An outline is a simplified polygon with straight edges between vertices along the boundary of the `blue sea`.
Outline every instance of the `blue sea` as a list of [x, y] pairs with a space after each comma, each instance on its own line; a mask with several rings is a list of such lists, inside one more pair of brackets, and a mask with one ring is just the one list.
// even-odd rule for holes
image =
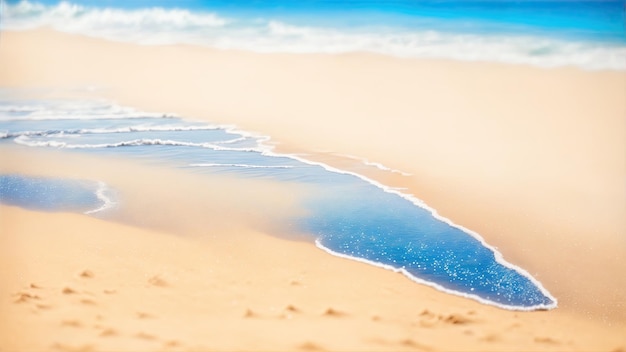
[[[544, 287], [527, 272], [509, 263], [477, 234], [442, 217], [414, 196], [384, 185], [357, 173], [342, 170], [295, 155], [278, 154], [267, 144], [268, 138], [238, 130], [233, 126], [214, 125], [165, 114], [146, 113], [104, 101], [66, 100], [24, 100], [5, 93], [0, 95], [0, 148], [11, 145], [16, 148], [57, 150], [94, 156], [112, 156], [203, 175], [227, 175], [297, 184], [313, 190], [301, 199], [304, 212], [286, 221], [290, 232], [306, 234], [309, 241], [330, 254], [364, 262], [402, 273], [410, 279], [443, 291], [507, 309], [524, 310], [555, 308], [557, 302]], [[123, 201], [115, 190], [101, 180], [44, 178], [15, 174], [0, 174], [0, 202], [42, 211], [72, 211], [106, 219], [115, 218], [116, 212], [123, 212]], [[369, 162], [388, 172], [402, 172]]]
[[243, 0], [226, 1], [222, 0], [131, 0], [17, 1], [1, 0], [0, 30], [22, 30], [47, 26], [61, 31], [152, 45], [183, 43], [223, 49], [235, 49], [259, 52], [326, 53], [368, 52], [401, 57], [431, 58], [533, 65], [543, 67], [572, 66], [587, 69], [626, 70], [626, 39], [625, 6], [623, 0], [545, 0], [396, 0], [390, 1], [368, 0], [276, 0], [269, 1]]

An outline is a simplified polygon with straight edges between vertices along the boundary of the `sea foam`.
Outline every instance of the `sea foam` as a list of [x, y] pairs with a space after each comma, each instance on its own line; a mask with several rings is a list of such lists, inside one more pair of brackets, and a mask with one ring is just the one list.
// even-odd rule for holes
[[98, 187], [95, 193], [97, 197], [102, 203], [99, 207], [83, 212], [88, 215], [99, 213], [103, 212], [114, 207], [116, 203], [110, 195], [111, 190], [106, 183], [102, 181], [98, 181]]
[[112, 143], [77, 144], [75, 144], [59, 141], [50, 140], [42, 141], [37, 141], [31, 140], [29, 136], [25, 135], [21, 135], [13, 140], [15, 143], [31, 147], [47, 147], [69, 149], [91, 149], [114, 148], [140, 146], [157, 146], [155, 145], [170, 146], [197, 147], [210, 149], [219, 151], [262, 152], [259, 148], [246, 148], [226, 147], [214, 144], [215, 143], [201, 143], [156, 139], [137, 139]]
[[341, 28], [337, 26], [318, 26], [287, 22], [290, 20], [263, 17], [245, 18], [229, 18], [216, 13], [162, 8], [123, 9], [88, 7], [65, 2], [54, 5], [44, 5], [36, 2], [22, 1], [15, 4], [4, 3], [0, 29], [23, 30], [47, 26], [61, 31], [142, 44], [191, 44], [223, 49], [247, 50], [256, 52], [315, 53], [336, 54], [354, 52], [366, 52], [410, 58], [439, 58], [470, 61], [498, 62], [533, 65], [543, 67], [573, 66], [588, 69], [626, 70], [626, 46], [623, 41], [608, 41], [554, 37], [537, 34], [531, 31], [515, 33], [458, 31], [443, 30], [438, 28], [410, 28], [387, 26], [361, 26], [353, 28]]
[[193, 163], [188, 166], [195, 167], [225, 167], [248, 168], [267, 168], [290, 169], [296, 167], [291, 165], [256, 165], [246, 164], [232, 163], [228, 164], [218, 163]]

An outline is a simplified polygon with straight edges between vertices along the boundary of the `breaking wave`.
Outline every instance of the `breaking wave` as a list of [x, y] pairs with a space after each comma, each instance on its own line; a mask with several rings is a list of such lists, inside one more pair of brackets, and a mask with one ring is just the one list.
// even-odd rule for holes
[[531, 32], [510, 33], [495, 31], [484, 33], [442, 30], [437, 28], [408, 28], [388, 26], [359, 26], [351, 29], [338, 26], [314, 26], [270, 18], [225, 18], [216, 13], [162, 8], [124, 9], [88, 7], [66, 2], [48, 6], [27, 0], [11, 5], [4, 2], [1, 29], [24, 30], [47, 26], [61, 31], [135, 43], [160, 45], [169, 44], [190, 44], [225, 49], [247, 50], [256, 52], [317, 53], [335, 54], [353, 52], [369, 52], [400, 57], [452, 59], [456, 60], [498, 62], [533, 65], [543, 67], [572, 66], [588, 69], [626, 70], [626, 46], [623, 41], [601, 41], [542, 36]]

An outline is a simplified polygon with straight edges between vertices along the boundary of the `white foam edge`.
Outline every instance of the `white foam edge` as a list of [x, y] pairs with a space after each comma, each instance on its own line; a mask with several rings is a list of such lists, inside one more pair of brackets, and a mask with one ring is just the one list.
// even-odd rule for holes
[[412, 174], [388, 167], [380, 163], [371, 161], [366, 158], [356, 156], [348, 154], [340, 153], [330, 153], [333, 155], [350, 159], [359, 161], [368, 166], [371, 166], [383, 171], [387, 171], [399, 174], [403, 176], [412, 176]]
[[284, 169], [288, 169], [295, 168], [295, 166], [287, 165], [254, 165], [250, 164], [228, 163], [192, 163], [187, 166], [194, 167], [228, 167], [251, 168], [265, 168]]
[[131, 126], [116, 128], [107, 128], [85, 129], [71, 130], [70, 132], [78, 134], [95, 134], [118, 133], [147, 132], [166, 132], [189, 131], [202, 131], [219, 130], [223, 128], [218, 125], [207, 124], [207, 125], [180, 126], [176, 125], [158, 125], [154, 126], [144, 125]]
[[[213, 142], [216, 144], [233, 144], [239, 142], [244, 141], [248, 139], [248, 137], [242, 136], [240, 137], [231, 139], [223, 141], [219, 141]], [[226, 132], [230, 133], [227, 131], [226, 131]]]
[[502, 309], [518, 311], [523, 311], [546, 310], [556, 308], [556, 299], [554, 305], [519, 306], [506, 305], [485, 299], [477, 295], [451, 290], [433, 282], [418, 278], [403, 268], [397, 268], [390, 265], [384, 264], [358, 257], [343, 254], [332, 250], [322, 244], [319, 239], [315, 239], [315, 246], [334, 256], [363, 263], [391, 271], [396, 273], [400, 273], [416, 283], [425, 285], [448, 294], [456, 295], [461, 297], [475, 300], [483, 304], [488, 305], [495, 306]]
[[316, 241], [317, 246], [332, 254], [343, 257], [386, 268], [394, 271], [398, 271], [402, 272], [414, 281], [428, 285], [444, 292], [453, 294], [473, 299], [479, 302], [505, 309], [525, 311], [554, 309], [558, 306], [558, 300], [536, 279], [528, 272], [522, 268], [506, 261], [503, 256], [495, 247], [490, 245], [477, 233], [453, 222], [449, 219], [441, 215], [434, 209], [418, 198], [413, 195], [400, 192], [399, 190], [382, 184], [376, 181], [354, 172], [347, 171], [336, 168], [321, 162], [311, 161], [295, 155], [289, 154], [281, 154], [273, 152], [270, 147], [261, 153], [267, 156], [286, 157], [311, 165], [319, 166], [330, 172], [349, 175], [356, 177], [377, 187], [388, 193], [397, 195], [430, 212], [433, 217], [447, 224], [464, 232], [478, 240], [484, 247], [492, 251], [496, 262], [515, 271], [528, 279], [547, 297], [554, 302], [553, 304], [532, 306], [528, 307], [518, 306], [510, 306], [487, 300], [474, 295], [447, 289], [435, 283], [431, 282], [415, 277], [403, 269], [396, 268], [383, 264], [334, 252], [322, 246]]
[[95, 193], [97, 197], [102, 203], [100, 207], [84, 212], [84, 214], [89, 215], [104, 211], [111, 208], [115, 206], [116, 202], [114, 202], [111, 198], [106, 195], [106, 193], [109, 189], [108, 185], [102, 181], [98, 181], [98, 187]]
[[48, 147], [70, 149], [94, 149], [111, 148], [129, 146], [154, 145], [179, 146], [200, 147], [214, 150], [251, 152], [263, 152], [263, 150], [255, 148], [238, 148], [226, 147], [209, 143], [203, 143], [183, 142], [171, 140], [153, 139], [137, 139], [113, 143], [89, 144], [69, 144], [65, 142], [51, 141], [30, 141], [30, 137], [25, 135], [21, 135], [13, 139], [15, 143], [31, 147]]
[[[158, 126], [140, 126], [132, 126], [116, 128], [77, 129], [63, 130], [50, 130], [28, 131], [20, 131], [16, 132], [0, 131], [0, 139], [7, 138], [13, 138], [21, 136], [39, 136], [54, 137], [61, 136], [66, 137], [74, 135], [87, 134], [127, 133], [140, 132], [166, 132], [189, 131], [198, 131], [219, 130], [220, 126], [214, 125], [192, 126], [176, 126], [172, 125]], [[233, 139], [229, 141], [219, 143], [234, 143]]]

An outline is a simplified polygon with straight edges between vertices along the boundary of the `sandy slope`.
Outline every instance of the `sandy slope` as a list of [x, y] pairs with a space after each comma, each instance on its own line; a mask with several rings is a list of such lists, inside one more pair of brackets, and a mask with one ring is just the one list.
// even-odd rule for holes
[[[506, 259], [529, 270], [561, 301], [559, 310], [527, 314], [506, 312], [435, 292], [388, 272], [330, 257], [306, 243], [283, 241], [259, 234], [259, 246], [232, 257], [240, 264], [245, 257], [257, 268], [271, 266], [298, 276], [297, 271], [318, 273], [307, 286], [307, 301], [294, 302], [293, 287], [259, 277], [244, 286], [245, 270], [234, 274], [229, 267], [217, 265], [229, 277], [237, 277], [238, 284], [218, 279], [222, 287], [237, 287], [229, 297], [245, 296], [246, 303], [229, 312], [223, 303], [218, 305], [224, 314], [233, 314], [231, 323], [206, 322], [206, 313], [184, 328], [222, 331], [214, 344], [197, 336], [184, 339], [187, 347], [197, 345], [229, 350], [234, 336], [255, 336], [262, 325], [263, 337], [242, 339], [242, 348], [290, 348], [307, 342], [329, 349], [397, 349], [405, 339], [437, 349], [512, 350], [614, 349], [625, 345], [626, 317], [625, 239], [626, 187], [626, 78], [623, 72], [586, 72], [568, 68], [549, 70], [503, 65], [407, 60], [365, 55], [318, 56], [262, 55], [187, 47], [142, 47], [43, 31], [1, 34], [0, 42], [0, 87], [45, 88], [36, 92], [37, 96], [57, 96], [75, 88], [100, 87], [94, 91], [77, 90], [73, 95], [102, 96], [153, 111], [167, 111], [217, 122], [232, 123], [273, 136], [283, 150], [309, 153], [310, 158], [357, 170], [391, 185], [402, 186], [456, 222], [478, 232], [503, 252]], [[18, 220], [2, 220], [4, 241], [24, 232], [24, 245], [13, 257], [27, 264], [29, 256], [48, 256], [36, 251], [35, 225], [21, 216], [78, 225], [81, 233], [115, 225], [71, 215], [43, 215], [1, 209]], [[298, 315], [301, 329], [298, 342], [284, 333], [289, 325], [275, 318], [291, 303], [307, 314]], [[187, 276], [191, 286], [167, 286], [177, 297], [189, 295], [205, 282], [171, 261], [175, 275]], [[360, 156], [412, 174], [407, 176], [362, 167], [356, 162], [323, 151]], [[89, 268], [72, 255], [78, 267], [63, 272], [63, 280], [92, 283], [76, 276], [83, 270], [101, 271], [112, 259], [104, 256]], [[25, 316], [27, 305], [15, 305], [8, 316], [27, 319], [53, 331], [67, 328], [40, 315]], [[3, 302], [41, 277], [13, 275]], [[254, 249], [277, 247], [277, 254], [304, 251], [320, 262], [293, 254], [290, 261]], [[176, 228], [176, 221], [165, 221], [150, 227], [162, 232], [181, 234], [194, 228]], [[127, 294], [144, 295], [152, 287], [145, 281], [160, 273], [140, 273], [146, 276]], [[350, 313], [339, 320], [328, 320], [322, 313], [329, 307]], [[51, 296], [66, 297], [57, 292], [63, 283], [51, 279], [46, 288]], [[450, 313], [472, 320], [467, 324], [445, 324]], [[240, 230], [251, 227], [273, 233], [277, 230], [250, 220]], [[241, 320], [246, 308], [261, 312], [257, 320]], [[187, 312], [200, 311], [209, 301], [195, 300]], [[123, 277], [112, 277], [107, 286], [125, 286]], [[288, 208], [288, 201], [276, 205], [276, 215]], [[172, 327], [176, 320], [162, 319], [161, 328]], [[154, 305], [171, 312], [165, 298]], [[185, 242], [180, 238], [161, 235], [164, 241]], [[145, 204], [136, 203], [137, 215], [146, 210]], [[40, 263], [39, 276], [52, 269]], [[127, 319], [128, 333], [139, 326]], [[125, 247], [122, 237], [110, 248]], [[57, 305], [71, 311], [72, 305], [58, 301]], [[241, 218], [234, 201], [232, 217]], [[124, 267], [124, 262], [112, 262], [111, 267]], [[159, 252], [146, 242], [144, 250]], [[65, 250], [74, 251], [69, 238]], [[81, 343], [98, 345], [88, 338]], [[190, 205], [182, 213], [194, 213]]]

